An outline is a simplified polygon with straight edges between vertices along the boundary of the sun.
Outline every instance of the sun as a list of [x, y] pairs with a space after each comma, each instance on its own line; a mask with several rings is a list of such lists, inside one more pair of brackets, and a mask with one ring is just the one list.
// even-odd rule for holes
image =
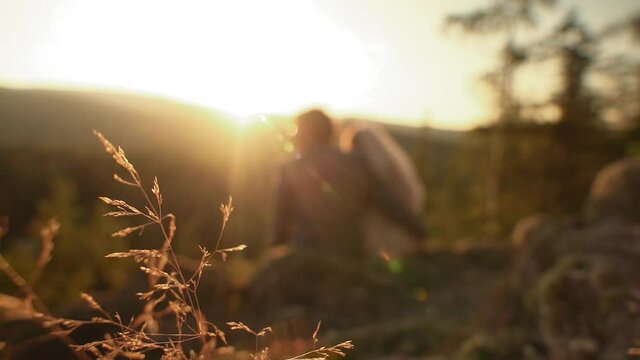
[[220, 109], [236, 115], [235, 119], [242, 126], [252, 123], [259, 113], [290, 112], [320, 101], [336, 108], [347, 107], [365, 97], [378, 76], [365, 44], [349, 30], [335, 24], [319, 12], [311, 0], [259, 1], [255, 0], [217, 1], [186, 1], [177, 6], [172, 2], [115, 0], [108, 2], [66, 0], [59, 8], [58, 20], [53, 26], [51, 39], [38, 50], [45, 55], [42, 59], [55, 78], [76, 84], [127, 89], [166, 95]]
[[[0, 49], [12, 55], [0, 60], [2, 67], [10, 70], [0, 73], [0, 81], [10, 86], [122, 90], [166, 97], [236, 114], [239, 125], [252, 123], [250, 114], [271, 113], [290, 114], [309, 107], [321, 107], [337, 116], [372, 118], [411, 125], [421, 125], [428, 113], [430, 124], [461, 127], [486, 113], [474, 98], [475, 91], [464, 91], [469, 78], [484, 66], [477, 59], [452, 50], [450, 41], [439, 41], [432, 32], [433, 14], [423, 1], [409, 2], [322, 0], [244, 0], [224, 1], [202, 0], [167, 1], [147, 0], [54, 0], [39, 8], [40, 14], [30, 14], [30, 4], [36, 0], [23, 0], [0, 6], [0, 17], [5, 14], [5, 27], [17, 34], [0, 37]], [[26, 22], [33, 15], [40, 19]]]
[[230, 117], [238, 128], [244, 128], [253, 127], [265, 123], [263, 119], [267, 118], [262, 114], [238, 114], [230, 113]]

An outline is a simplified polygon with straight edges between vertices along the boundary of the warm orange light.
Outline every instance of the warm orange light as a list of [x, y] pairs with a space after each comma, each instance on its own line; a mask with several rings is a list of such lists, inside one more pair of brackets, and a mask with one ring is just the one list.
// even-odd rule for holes
[[292, 113], [315, 106], [325, 108], [337, 116], [371, 117], [416, 124], [428, 116], [432, 125], [459, 128], [480, 117], [486, 109], [465, 88], [485, 57], [461, 56], [451, 41], [440, 32], [446, 2], [399, 2], [376, 0], [369, 1], [257, 0], [214, 1], [210, 0], [161, 1], [153, 0], [57, 0], [32, 6], [36, 0], [22, 0], [0, 4], [0, 53], [12, 54], [0, 60], [0, 84], [58, 84], [132, 90], [167, 96], [216, 108], [235, 114], [240, 127], [254, 122], [252, 113]]

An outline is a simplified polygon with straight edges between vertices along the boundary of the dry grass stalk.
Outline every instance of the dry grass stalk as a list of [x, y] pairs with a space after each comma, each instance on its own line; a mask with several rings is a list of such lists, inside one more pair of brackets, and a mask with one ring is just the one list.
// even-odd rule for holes
[[[68, 330], [74, 325], [72, 321], [61, 320], [53, 318], [45, 304], [40, 299], [30, 283], [25, 280], [11, 265], [4, 256], [0, 254], [0, 270], [6, 274], [9, 278], [21, 291], [24, 295], [24, 304], [34, 319], [41, 320], [41, 325], [47, 328], [51, 329], [51, 334], [55, 336], [68, 346], [72, 347], [75, 345], [69, 336], [72, 330]], [[53, 247], [53, 241], [60, 227], [60, 223], [54, 219], [50, 219], [40, 233], [42, 246], [32, 278], [35, 281], [40, 271], [50, 260]], [[8, 232], [8, 219], [4, 218], [0, 222], [0, 241]], [[80, 360], [90, 359], [85, 353], [78, 351], [74, 351], [75, 356]], [[66, 329], [60, 326], [67, 326]]]
[[[90, 294], [82, 293], [80, 298], [99, 315], [87, 321], [64, 319], [52, 317], [31, 287], [9, 264], [0, 254], [0, 268], [20, 287], [27, 297], [40, 310], [33, 316], [59, 337], [65, 338], [81, 326], [96, 324], [106, 324], [114, 326], [117, 330], [114, 334], [105, 334], [104, 339], [81, 345], [69, 344], [80, 358], [88, 358], [87, 354], [102, 359], [128, 358], [133, 359], [144, 359], [147, 352], [161, 350], [163, 360], [182, 360], [211, 359], [217, 353], [233, 351], [232, 347], [227, 346], [226, 336], [216, 325], [208, 321], [201, 310], [197, 290], [205, 269], [211, 266], [210, 260], [213, 255], [220, 255], [223, 262], [229, 253], [245, 250], [245, 245], [220, 249], [221, 240], [233, 209], [232, 197], [220, 207], [223, 219], [215, 249], [210, 251], [200, 246], [202, 255], [198, 266], [190, 277], [185, 276], [172, 245], [177, 227], [174, 215], [162, 213], [163, 198], [158, 180], [154, 178], [150, 196], [143, 184], [140, 175], [120, 147], [116, 148], [100, 132], [94, 131], [105, 150], [125, 172], [125, 177], [114, 173], [114, 180], [124, 185], [137, 188], [146, 202], [139, 207], [135, 207], [122, 200], [100, 197], [103, 202], [116, 208], [104, 215], [115, 217], [128, 216], [144, 220], [138, 225], [124, 228], [113, 233], [112, 237], [124, 237], [136, 232], [140, 234], [149, 226], [156, 226], [161, 230], [162, 238], [158, 249], [136, 249], [108, 254], [106, 258], [124, 258], [133, 259], [148, 279], [149, 290], [137, 295], [145, 304], [141, 313], [125, 323], [117, 312], [111, 316]], [[313, 335], [315, 349], [291, 359], [325, 359], [332, 355], [344, 356], [344, 351], [353, 347], [350, 341], [330, 347], [317, 348], [319, 325]], [[50, 260], [53, 247], [53, 240], [59, 228], [59, 223], [50, 221], [41, 234], [43, 251], [38, 259], [36, 268], [39, 272]], [[241, 322], [229, 322], [231, 330], [243, 330], [255, 336], [256, 342], [255, 353], [251, 356], [257, 360], [270, 360], [268, 347], [260, 348], [258, 340], [273, 331], [269, 326], [256, 332]], [[160, 332], [159, 320], [170, 315], [175, 325], [175, 333]], [[184, 351], [184, 345], [193, 342], [200, 342], [200, 350]], [[6, 231], [5, 223], [0, 220], [0, 239]]]
[[45, 266], [51, 261], [54, 244], [54, 239], [57, 235], [60, 227], [60, 224], [57, 219], [53, 218], [48, 220], [47, 224], [40, 230], [41, 248], [40, 254], [36, 262], [36, 265], [30, 277], [32, 285], [36, 282]]
[[0, 216], [0, 238], [1, 240], [8, 231], [9, 227], [9, 218], [6, 216]]

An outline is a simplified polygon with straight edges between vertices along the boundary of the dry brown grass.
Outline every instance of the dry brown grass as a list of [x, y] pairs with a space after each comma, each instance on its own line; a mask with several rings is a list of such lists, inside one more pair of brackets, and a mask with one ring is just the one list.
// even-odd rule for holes
[[[113, 233], [113, 237], [122, 237], [141, 232], [152, 225], [160, 229], [162, 238], [157, 249], [132, 249], [106, 255], [107, 258], [123, 258], [132, 259], [147, 277], [148, 289], [136, 295], [144, 303], [143, 310], [136, 316], [126, 322], [118, 313], [110, 314], [89, 294], [82, 293], [81, 298], [97, 315], [90, 320], [77, 320], [58, 318], [52, 315], [36, 294], [31, 285], [51, 258], [54, 238], [60, 225], [54, 220], [50, 221], [41, 233], [42, 250], [36, 264], [36, 268], [28, 283], [0, 254], [0, 267], [22, 291], [33, 318], [74, 349], [78, 358], [85, 359], [91, 357], [102, 359], [128, 358], [142, 360], [149, 351], [161, 351], [163, 359], [212, 359], [219, 356], [227, 358], [236, 351], [227, 343], [225, 334], [219, 326], [208, 321], [200, 306], [197, 291], [205, 270], [212, 265], [217, 257], [224, 263], [229, 253], [244, 250], [244, 245], [228, 248], [221, 248], [224, 231], [233, 211], [232, 198], [220, 207], [223, 219], [215, 249], [210, 250], [200, 246], [201, 256], [198, 267], [190, 274], [185, 273], [174, 250], [173, 245], [177, 227], [175, 216], [163, 210], [163, 197], [157, 177], [150, 189], [146, 189], [138, 172], [120, 147], [116, 148], [100, 132], [95, 132], [107, 153], [111, 155], [124, 175], [114, 174], [114, 180], [126, 186], [137, 189], [144, 199], [144, 203], [132, 205], [123, 200], [100, 197], [102, 201], [114, 208], [105, 216], [120, 217], [129, 217], [140, 220], [138, 225], [124, 228]], [[353, 348], [352, 342], [348, 341], [329, 347], [318, 346], [319, 323], [313, 335], [313, 348], [303, 354], [289, 358], [301, 360], [324, 359], [334, 355], [344, 356], [346, 350]], [[69, 335], [82, 326], [91, 326], [97, 324], [109, 325], [118, 330], [104, 335], [103, 339], [80, 345], [71, 342]], [[232, 330], [243, 331], [255, 336], [255, 348], [249, 357], [256, 360], [271, 360], [268, 346], [263, 346], [260, 340], [273, 330], [269, 327], [256, 331], [239, 322], [228, 322], [227, 326]], [[173, 331], [169, 332], [161, 330], [160, 322], [168, 319], [172, 319]], [[7, 228], [0, 224], [0, 238]]]

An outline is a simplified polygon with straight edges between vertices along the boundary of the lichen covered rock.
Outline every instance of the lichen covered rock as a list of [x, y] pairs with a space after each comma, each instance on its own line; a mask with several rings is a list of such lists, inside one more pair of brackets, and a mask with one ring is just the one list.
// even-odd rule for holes
[[[640, 159], [626, 159], [605, 167], [595, 179], [583, 213], [559, 217], [547, 214], [533, 215], [521, 220], [515, 227], [512, 234], [516, 259], [512, 273], [511, 286], [519, 304], [520, 318], [507, 332], [535, 334], [544, 347], [545, 359], [558, 360], [612, 360], [625, 358], [627, 352], [640, 338], [640, 221]], [[465, 347], [470, 359], [480, 358], [475, 355], [494, 349], [497, 339], [493, 337], [473, 347]], [[517, 352], [510, 355], [515, 358], [526, 358], [521, 349], [528, 344], [526, 340], [511, 336], [508, 348]]]
[[598, 173], [593, 183], [587, 204], [587, 213], [590, 218], [597, 218], [612, 217], [617, 216], [637, 221], [640, 221], [640, 158], [631, 158], [616, 162], [606, 167]]

